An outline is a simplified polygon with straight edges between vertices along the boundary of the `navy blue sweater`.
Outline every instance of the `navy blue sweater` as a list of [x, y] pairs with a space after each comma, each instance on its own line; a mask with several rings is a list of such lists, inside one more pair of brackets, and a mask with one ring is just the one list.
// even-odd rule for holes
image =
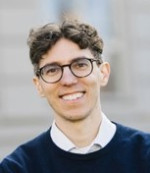
[[86, 155], [69, 153], [58, 148], [53, 142], [50, 136], [49, 130], [45, 132], [31, 141], [18, 147], [14, 152], [3, 160], [0, 165], [0, 173], [150, 173], [150, 135], [139, 131], [116, 124], [117, 128], [116, 134], [108, 145], [102, 149], [93, 153], [85, 154]]

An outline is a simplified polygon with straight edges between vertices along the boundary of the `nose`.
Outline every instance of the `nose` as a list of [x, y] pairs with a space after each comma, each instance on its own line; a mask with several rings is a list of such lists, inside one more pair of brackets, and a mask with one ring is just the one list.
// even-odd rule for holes
[[67, 85], [65, 86], [70, 85], [76, 84], [78, 79], [77, 78], [77, 77], [73, 75], [69, 67], [64, 67], [63, 72], [62, 79], [61, 77], [60, 83], [63, 85]]

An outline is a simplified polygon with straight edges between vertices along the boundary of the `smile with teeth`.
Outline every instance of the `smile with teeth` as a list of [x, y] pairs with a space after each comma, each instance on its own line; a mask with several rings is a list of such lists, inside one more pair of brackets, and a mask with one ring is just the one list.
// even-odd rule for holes
[[62, 98], [63, 100], [70, 101], [75, 100], [80, 98], [85, 94], [83, 93], [79, 92], [81, 93], [77, 93], [66, 95], [65, 94]]

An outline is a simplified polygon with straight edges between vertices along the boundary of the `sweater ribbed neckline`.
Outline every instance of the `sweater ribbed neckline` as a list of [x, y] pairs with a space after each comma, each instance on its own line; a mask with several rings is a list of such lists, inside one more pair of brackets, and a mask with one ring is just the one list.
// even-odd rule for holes
[[117, 124], [116, 123], [117, 130], [116, 128], [116, 132], [114, 136], [110, 142], [103, 148], [95, 152], [86, 154], [82, 154], [72, 153], [65, 151], [60, 148], [53, 142], [49, 132], [49, 129], [46, 133], [45, 137], [45, 141], [49, 147], [49, 150], [48, 151], [54, 152], [55, 156], [57, 153], [57, 155], [68, 158], [68, 159], [72, 159], [85, 160], [91, 159], [99, 157], [99, 158], [103, 156], [105, 154], [109, 154], [109, 151], [115, 150], [117, 149], [117, 145], [119, 145], [120, 133], [121, 125]]

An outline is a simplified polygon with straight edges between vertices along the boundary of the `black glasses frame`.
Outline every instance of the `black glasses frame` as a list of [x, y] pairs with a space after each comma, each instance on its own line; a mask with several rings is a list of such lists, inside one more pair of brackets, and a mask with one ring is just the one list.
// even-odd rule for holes
[[[100, 59], [94, 59], [88, 58], [82, 57], [84, 58], [77, 58], [73, 60], [70, 64], [61, 65], [57, 64], [57, 66], [59, 66], [62, 72], [61, 75], [58, 80], [57, 80], [53, 82], [49, 82], [44, 79], [42, 74], [42, 70], [46, 67], [52, 64], [47, 64], [44, 66], [40, 68], [36, 71], [36, 75], [39, 77], [40, 76], [43, 81], [47, 83], [56, 83], [61, 80], [61, 79], [63, 75], [64, 67], [69, 67], [69, 68], [71, 72], [75, 77], [82, 78], [89, 76], [92, 72], [93, 70], [93, 62], [96, 62], [98, 66], [99, 65], [102, 64], [102, 60]], [[91, 64], [91, 69], [89, 73], [83, 76], [79, 76], [74, 73], [71, 67], [73, 63], [81, 59], [81, 60], [84, 59], [88, 60]]]

